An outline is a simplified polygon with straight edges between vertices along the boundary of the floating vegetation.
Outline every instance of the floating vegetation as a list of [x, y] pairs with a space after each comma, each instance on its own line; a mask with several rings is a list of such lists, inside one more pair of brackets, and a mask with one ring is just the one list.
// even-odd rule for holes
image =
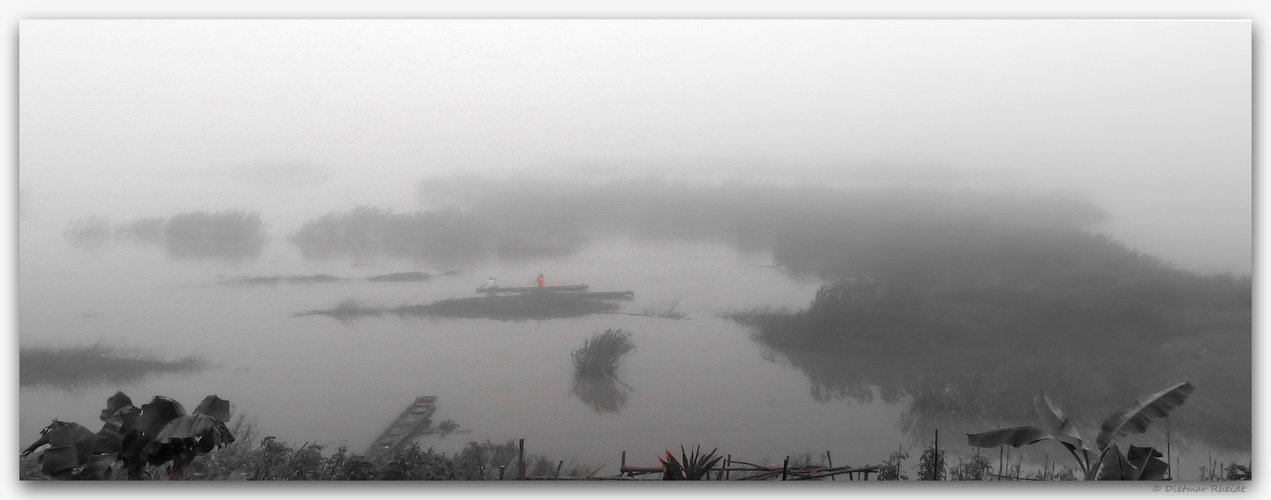
[[401, 272], [372, 276], [365, 279], [369, 281], [380, 282], [406, 282], [425, 281], [431, 279], [432, 275], [422, 272]]
[[636, 348], [630, 340], [631, 332], [618, 329], [608, 329], [604, 332], [596, 334], [584, 341], [583, 347], [574, 350], [571, 354], [576, 373], [582, 375], [612, 375], [623, 359], [635, 352]]
[[590, 374], [576, 373], [573, 378], [570, 396], [575, 397], [598, 413], [619, 413], [626, 405], [633, 391], [632, 387], [626, 384], [611, 374]]
[[508, 321], [557, 319], [583, 316], [617, 309], [619, 305], [576, 294], [551, 293], [528, 293], [513, 295], [448, 299], [427, 304], [405, 305], [392, 308], [364, 306], [350, 299], [329, 310], [313, 310], [292, 315], [292, 317], [323, 315], [345, 322], [367, 317], [380, 317], [389, 314], [404, 318], [419, 318], [440, 317], [478, 319], [492, 319]]
[[163, 360], [152, 355], [97, 343], [92, 345], [65, 347], [21, 346], [19, 354], [19, 380], [21, 386], [47, 385], [69, 390], [99, 384], [131, 383], [149, 375], [163, 373], [183, 373], [204, 369], [208, 362], [197, 356], [188, 356], [174, 360]]
[[221, 284], [230, 285], [276, 285], [280, 283], [291, 283], [298, 284], [343, 281], [348, 279], [325, 274], [319, 274], [317, 275], [293, 276], [266, 276], [244, 277], [230, 279], [220, 281]]

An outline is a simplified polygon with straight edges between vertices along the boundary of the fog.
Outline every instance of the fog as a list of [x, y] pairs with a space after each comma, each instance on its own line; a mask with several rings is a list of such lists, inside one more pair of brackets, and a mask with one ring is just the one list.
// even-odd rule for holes
[[119, 21], [24, 21], [21, 27], [21, 189], [30, 197], [27, 209], [60, 221], [94, 214], [133, 219], [189, 210], [249, 209], [280, 222], [302, 220], [317, 212], [366, 204], [413, 208], [400, 184], [449, 173], [554, 175], [603, 179], [628, 175], [825, 183], [915, 183], [1062, 190], [1088, 198], [1111, 214], [1107, 229], [1124, 242], [1189, 268], [1239, 272], [1251, 270], [1251, 45], [1247, 22], [925, 21]]
[[[188, 401], [216, 392], [283, 441], [345, 441], [358, 450], [415, 395], [439, 395], [438, 418], [457, 421], [478, 441], [532, 436], [537, 452], [598, 467], [627, 449], [643, 463], [677, 443], [727, 447], [755, 461], [830, 445], [850, 463], [875, 463], [901, 446], [921, 447], [934, 428], [956, 433], [1030, 423], [1029, 397], [1044, 389], [1084, 426], [1139, 397], [1181, 380], [1197, 382], [1197, 397], [1174, 421], [1175, 453], [1194, 461], [1213, 446], [1226, 458], [1247, 461], [1251, 428], [1252, 118], [1251, 25], [1226, 21], [849, 21], [843, 20], [229, 21], [26, 20], [19, 31], [19, 337], [24, 344], [20, 426], [24, 442], [50, 418], [91, 420], [107, 394], [123, 388], [140, 401], [160, 393]], [[614, 374], [571, 374], [568, 355], [594, 333], [616, 328], [630, 331], [637, 350]], [[28, 384], [28, 360], [63, 352], [85, 357], [38, 364], [138, 365], [110, 376], [57, 378], [54, 368]], [[534, 285], [536, 274], [552, 285], [589, 284], [586, 293], [473, 294], [493, 276], [506, 288]], [[467, 437], [433, 433], [420, 443], [458, 452]]]

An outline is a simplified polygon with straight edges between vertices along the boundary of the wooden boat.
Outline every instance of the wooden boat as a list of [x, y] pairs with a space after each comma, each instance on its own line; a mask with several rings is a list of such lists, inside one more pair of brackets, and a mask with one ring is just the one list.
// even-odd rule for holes
[[516, 287], [485, 287], [476, 289], [476, 293], [493, 293], [508, 292], [513, 293], [536, 292], [540, 291], [547, 292], [564, 292], [583, 291], [588, 289], [589, 285], [585, 284], [548, 286], [540, 287], [536, 286]]
[[392, 452], [405, 444], [409, 437], [427, 428], [431, 423], [431, 417], [435, 411], [436, 396], [422, 396], [416, 398], [414, 402], [404, 410], [372, 444], [366, 455], [373, 458]]

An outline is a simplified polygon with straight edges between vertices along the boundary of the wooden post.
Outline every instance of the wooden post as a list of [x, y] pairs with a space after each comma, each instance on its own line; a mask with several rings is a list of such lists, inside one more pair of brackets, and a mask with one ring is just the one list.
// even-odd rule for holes
[[624, 449], [621, 453], [619, 476], [621, 476], [625, 467], [625, 457], [626, 453]]
[[1170, 425], [1170, 421], [1168, 413], [1166, 414], [1167, 430], [1167, 479], [1172, 481], [1172, 471], [1173, 465], [1171, 455]]
[[783, 464], [782, 475], [782, 481], [785, 481], [787, 476], [787, 472], [789, 459], [789, 456], [787, 456]]
[[1004, 472], [1002, 468], [1003, 464], [1003, 454], [1004, 446], [999, 446], [999, 468], [998, 468], [996, 480], [1000, 481], [1001, 476]]
[[499, 479], [501, 482], [504, 478], [504, 476], [506, 465], [500, 465], [499, 468]]
[[518, 471], [519, 479], [525, 480], [526, 470], [526, 466], [524, 460], [524, 438], [520, 438], [519, 441], [518, 464]]
[[727, 470], [731, 468], [731, 454], [729, 454], [726, 461], [725, 480], [729, 480], [730, 478], [730, 472], [731, 471]]
[[[832, 460], [832, 458], [829, 451], [827, 449], [827, 463], [830, 469], [833, 469]], [[832, 481], [836, 480], [834, 476], [829, 476], [831, 477], [831, 481]], [[851, 475], [849, 472], [849, 480]]]
[[933, 448], [933, 459], [934, 463], [932, 480], [939, 480], [941, 463], [938, 444], [939, 434], [938, 429], [935, 429], [935, 434]]
[[563, 466], [563, 460], [561, 460], [558, 465], [556, 472], [553, 477], [559, 477], [560, 471]]

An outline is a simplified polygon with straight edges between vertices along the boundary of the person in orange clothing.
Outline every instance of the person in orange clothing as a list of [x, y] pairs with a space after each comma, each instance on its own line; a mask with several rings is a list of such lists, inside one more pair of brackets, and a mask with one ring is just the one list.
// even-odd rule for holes
[[544, 278], [542, 273], [540, 273], [537, 278], [537, 284], [540, 289], [544, 286]]

